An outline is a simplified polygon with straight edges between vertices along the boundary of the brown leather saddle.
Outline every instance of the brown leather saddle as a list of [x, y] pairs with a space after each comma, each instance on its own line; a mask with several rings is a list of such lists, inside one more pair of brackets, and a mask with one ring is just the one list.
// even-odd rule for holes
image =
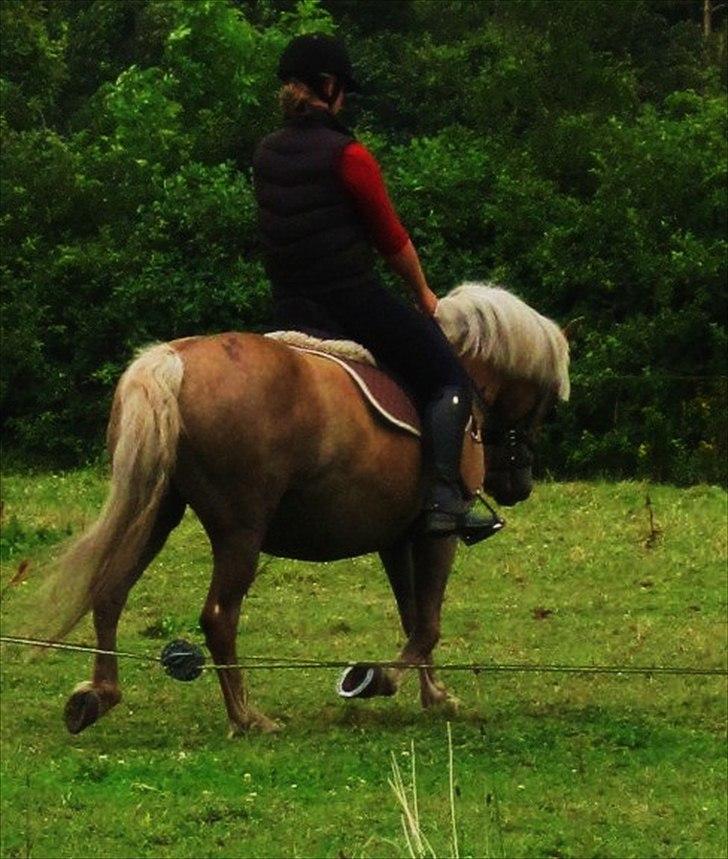
[[[314, 354], [336, 363], [346, 371], [370, 407], [374, 417], [396, 430], [418, 437], [422, 436], [422, 425], [413, 400], [397, 381], [375, 365], [371, 354], [356, 344], [332, 340], [317, 340], [295, 332], [276, 332], [270, 335], [294, 348]], [[484, 452], [480, 419], [474, 412], [466, 426], [461, 461], [461, 480], [468, 494], [473, 498], [482, 489], [485, 476]]]

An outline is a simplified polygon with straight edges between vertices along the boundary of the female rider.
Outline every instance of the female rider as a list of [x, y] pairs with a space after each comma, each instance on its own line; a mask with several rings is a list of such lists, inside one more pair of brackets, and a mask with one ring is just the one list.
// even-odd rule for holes
[[[261, 140], [254, 157], [253, 174], [267, 273], [272, 283], [276, 323], [282, 327], [322, 329], [360, 342], [408, 385], [422, 416], [426, 449], [435, 476], [424, 503], [423, 530], [434, 535], [460, 534], [473, 543], [492, 534], [492, 522], [473, 517], [462, 491], [459, 470], [462, 441], [471, 406], [470, 381], [433, 317], [438, 300], [426, 282], [417, 254], [390, 201], [376, 160], [336, 118], [347, 92], [358, 90], [347, 51], [339, 41], [321, 33], [294, 38], [281, 55], [278, 73], [284, 84], [280, 97], [285, 116], [284, 127]], [[402, 303], [383, 288], [374, 270], [373, 245], [411, 290], [422, 312]]]

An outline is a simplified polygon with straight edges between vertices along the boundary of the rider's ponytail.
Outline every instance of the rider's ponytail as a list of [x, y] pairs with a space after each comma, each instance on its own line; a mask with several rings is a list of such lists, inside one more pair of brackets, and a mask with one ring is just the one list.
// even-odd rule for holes
[[291, 118], [306, 112], [312, 102], [319, 100], [319, 97], [304, 83], [293, 80], [286, 83], [280, 90], [278, 96], [280, 104], [284, 114], [287, 118]]

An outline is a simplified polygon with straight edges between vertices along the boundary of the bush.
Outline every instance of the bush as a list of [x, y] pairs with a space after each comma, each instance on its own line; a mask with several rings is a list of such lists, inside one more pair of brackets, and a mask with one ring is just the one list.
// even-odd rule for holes
[[720, 55], [720, 38], [705, 44], [686, 4], [512, 0], [509, 4], [455, 0], [354, 3], [349, 0], [196, 0], [95, 0], [89, 3], [6, 0], [2, 6], [0, 226], [3, 319], [1, 399], [7, 436], [21, 451], [82, 460], [97, 448], [113, 384], [135, 349], [147, 342], [232, 328], [258, 328], [267, 318], [268, 290], [259, 257], [249, 165], [256, 141], [278, 124], [275, 66], [279, 52], [292, 34], [338, 30], [347, 38], [368, 91], [353, 114], [362, 138], [380, 158], [396, 205], [420, 252], [431, 283], [441, 294], [466, 279], [499, 281], [554, 319], [584, 318], [573, 348], [574, 399], [545, 434], [546, 461], [556, 473], [641, 475], [674, 481], [725, 480], [725, 340], [726, 178], [725, 93], [711, 57]]

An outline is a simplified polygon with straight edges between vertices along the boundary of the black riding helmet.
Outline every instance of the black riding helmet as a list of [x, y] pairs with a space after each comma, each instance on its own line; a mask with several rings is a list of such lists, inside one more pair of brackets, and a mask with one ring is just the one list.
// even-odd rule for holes
[[280, 58], [278, 68], [278, 77], [285, 82], [296, 79], [310, 86], [317, 94], [321, 94], [322, 75], [335, 75], [346, 92], [360, 92], [361, 88], [354, 78], [352, 64], [345, 46], [338, 38], [322, 33], [312, 33], [294, 38], [284, 50]]

